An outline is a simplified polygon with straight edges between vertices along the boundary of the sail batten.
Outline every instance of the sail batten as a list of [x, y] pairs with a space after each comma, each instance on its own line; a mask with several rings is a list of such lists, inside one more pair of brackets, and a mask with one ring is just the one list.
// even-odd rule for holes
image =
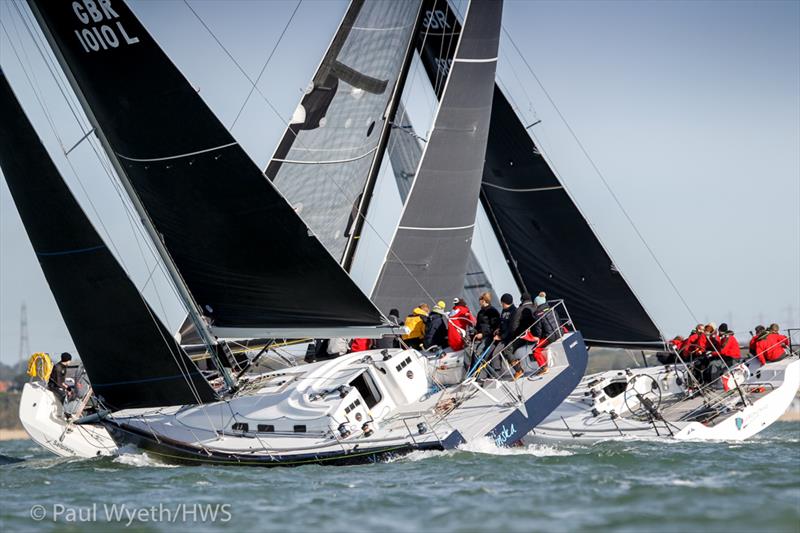
[[4, 74], [0, 72], [0, 166], [38, 260], [63, 319], [79, 353], [96, 395], [107, 408], [116, 409], [190, 404], [214, 401], [217, 397], [202, 374], [175, 341], [141, 295], [95, 229], [70, 191], [41, 142], [13, 93]]
[[[134, 203], [140, 203], [155, 231], [154, 240], [162, 243], [189, 292], [187, 299], [194, 301], [207, 322], [218, 327], [257, 328], [378, 326], [384, 322], [381, 315], [283, 197], [257, 167], [121, 0], [101, 1], [97, 17], [88, 19], [68, 1], [29, 0], [31, 8], [82, 102]], [[119, 39], [117, 46], [87, 51], [75, 34], [105, 24]], [[370, 80], [363, 79], [366, 89], [372, 88]], [[121, 29], [130, 39], [122, 39]]]

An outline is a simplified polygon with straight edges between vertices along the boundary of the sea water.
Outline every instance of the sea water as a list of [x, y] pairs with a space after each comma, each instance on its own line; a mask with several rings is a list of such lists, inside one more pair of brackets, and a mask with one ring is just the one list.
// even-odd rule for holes
[[224, 530], [313, 531], [368, 531], [382, 533], [393, 531], [725, 531], [800, 531], [800, 423], [778, 423], [747, 442], [682, 443], [661, 439], [639, 440], [620, 439], [591, 444], [532, 444], [515, 448], [496, 448], [490, 441], [474, 443], [458, 451], [413, 453], [386, 463], [350, 467], [306, 466], [294, 468], [164, 466], [139, 451], [127, 450], [117, 457], [78, 460], [52, 457], [29, 441], [0, 442], [0, 528], [4, 530], [107, 530], [186, 531]]

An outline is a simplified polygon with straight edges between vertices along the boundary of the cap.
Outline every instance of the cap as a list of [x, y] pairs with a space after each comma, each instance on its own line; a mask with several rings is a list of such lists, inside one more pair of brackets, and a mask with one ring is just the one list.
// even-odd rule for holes
[[502, 303], [509, 305], [513, 303], [513, 297], [508, 293], [506, 293], [502, 295], [501, 300]]

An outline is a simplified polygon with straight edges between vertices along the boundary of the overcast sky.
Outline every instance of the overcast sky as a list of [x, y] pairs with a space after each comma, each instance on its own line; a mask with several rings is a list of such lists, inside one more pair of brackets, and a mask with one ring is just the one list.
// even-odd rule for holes
[[[760, 321], [800, 327], [800, 2], [594, 2], [506, 1], [498, 78], [526, 124], [542, 119], [531, 131], [623, 274], [666, 336], [687, 332], [695, 320], [725, 321], [742, 334]], [[251, 85], [182, 1], [131, 2], [132, 9], [260, 167], [265, 165], [347, 6], [343, 0], [303, 0], [258, 85], [275, 110], [256, 94], [246, 99]], [[103, 235], [109, 238], [130, 273], [173, 330], [181, 322], [181, 310], [154, 264], [115, 187], [85, 142], [65, 159], [60, 143], [69, 148], [83, 135], [11, 1], [0, 2], [0, 63], [63, 175]], [[4, 182], [0, 186], [0, 360], [7, 363], [18, 359], [20, 304], [27, 303], [30, 350], [57, 352], [73, 349]], [[255, 79], [298, 3], [294, 0], [266, 2], [192, 2], [193, 7], [251, 78]], [[498, 291], [517, 293], [485, 228], [477, 228], [476, 243]], [[393, 182], [378, 184], [375, 223], [387, 240], [400, 209]], [[412, 66], [408, 104], [423, 133], [435, 106], [424, 90], [424, 73]], [[622, 205], [621, 210], [512, 45], [509, 34]], [[56, 127], [53, 132], [26, 76], [27, 71]], [[362, 254], [362, 262], [383, 253], [377, 243]], [[652, 256], [622, 212], [623, 208], [652, 251]], [[232, 123], [246, 100], [242, 117]], [[16, 4], [24, 15], [28, 7]]]

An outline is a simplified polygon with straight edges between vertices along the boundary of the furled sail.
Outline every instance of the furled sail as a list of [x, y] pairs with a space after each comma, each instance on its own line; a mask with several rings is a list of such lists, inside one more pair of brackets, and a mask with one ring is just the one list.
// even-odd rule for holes
[[[590, 345], [643, 346], [662, 345], [659, 331], [620, 273], [578, 209], [542, 156], [502, 91], [495, 87], [481, 198], [513, 274], [521, 289], [535, 293], [544, 289], [550, 298], [565, 299], [575, 323]], [[438, 27], [427, 32], [419, 32], [416, 43], [431, 83], [439, 96], [445, 84], [453, 53], [453, 40], [461, 30], [458, 20], [443, 0], [426, 0], [423, 10]]]
[[411, 44], [421, 0], [390, 2], [371, 0], [353, 0], [335, 36], [294, 115], [265, 172], [336, 259], [346, 262], [345, 251], [351, 239], [358, 234], [360, 223], [357, 213], [364, 210], [364, 199], [371, 195], [368, 180], [382, 149], [381, 140], [385, 133], [393, 96], [403, 68], [412, 52]]
[[464, 30], [457, 45], [448, 80], [443, 92], [432, 129], [396, 230], [372, 293], [372, 299], [380, 309], [411, 309], [422, 300], [441, 298], [447, 300], [461, 293], [471, 246], [491, 112], [502, 9], [502, 2], [493, 0], [474, 0], [469, 4]]
[[[122, 0], [87, 2], [29, 0], [30, 5], [70, 79], [112, 160], [134, 191], [190, 292], [220, 336], [283, 336], [287, 331], [308, 333], [326, 328], [373, 327], [383, 322], [379, 312], [347, 275], [197, 94]], [[378, 90], [377, 85], [364, 82], [367, 90]], [[240, 329], [253, 329], [250, 335]]]
[[[412, 185], [415, 173], [422, 155], [422, 149], [417, 135], [402, 104], [400, 104], [397, 110], [395, 122], [388, 141], [387, 149], [399, 194], [403, 203], [405, 202]], [[491, 284], [476, 255], [471, 251], [469, 257], [461, 295], [472, 309], [479, 309], [479, 296], [484, 292], [493, 290]]]
[[190, 404], [213, 401], [217, 398], [208, 383], [153, 312], [92, 225], [71, 193], [24, 113], [5, 76], [0, 69], [0, 166], [38, 260], [96, 393], [107, 407], [114, 409]]

